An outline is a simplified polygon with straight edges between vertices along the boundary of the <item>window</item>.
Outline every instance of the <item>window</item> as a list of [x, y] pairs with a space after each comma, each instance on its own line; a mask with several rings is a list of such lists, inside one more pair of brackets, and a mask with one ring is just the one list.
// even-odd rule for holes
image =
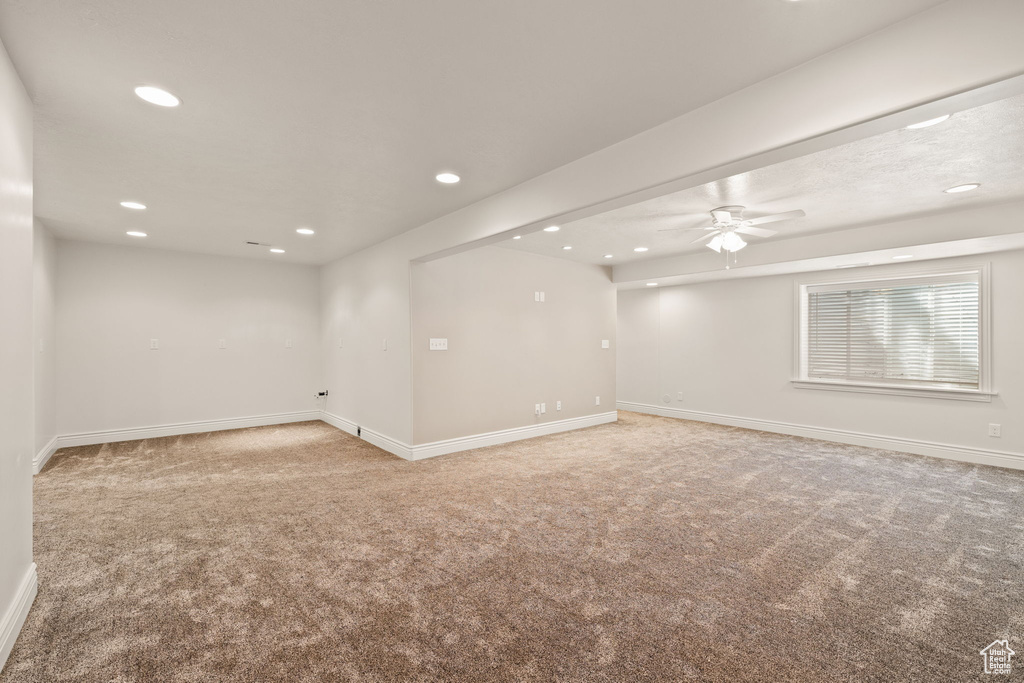
[[984, 346], [986, 269], [978, 268], [966, 271], [875, 280], [800, 285], [800, 376], [796, 384], [802, 388], [828, 388], [917, 395], [942, 395], [990, 401]]

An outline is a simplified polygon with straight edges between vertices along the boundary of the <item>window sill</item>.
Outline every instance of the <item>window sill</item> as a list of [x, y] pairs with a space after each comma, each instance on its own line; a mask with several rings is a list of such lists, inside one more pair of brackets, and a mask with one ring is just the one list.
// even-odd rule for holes
[[792, 380], [793, 387], [800, 389], [809, 389], [893, 395], [982, 402], [990, 402], [997, 393], [977, 390], [946, 388], [916, 387], [896, 385], [843, 382], [821, 380]]

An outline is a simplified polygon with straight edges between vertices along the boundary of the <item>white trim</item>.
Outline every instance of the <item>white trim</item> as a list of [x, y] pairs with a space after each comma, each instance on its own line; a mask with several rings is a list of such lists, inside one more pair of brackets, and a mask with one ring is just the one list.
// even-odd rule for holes
[[543, 423], [417, 445], [410, 445], [364, 427], [360, 429], [354, 422], [329, 413], [323, 413], [323, 421], [355, 436], [361, 430], [361, 438], [381, 449], [407, 460], [417, 460], [516, 441], [613, 422], [617, 421], [617, 412], [612, 411], [604, 413]]
[[0, 673], [11, 651], [12, 650], [38, 591], [38, 582], [36, 564], [32, 563], [28, 569], [14, 598], [0, 621]]
[[33, 460], [33, 475], [39, 474], [49, 459], [58, 448], [58, 437], [54, 436], [36, 455]]
[[616, 410], [598, 414], [532, 425], [417, 445], [413, 447], [412, 459], [417, 460], [467, 450], [495, 445], [614, 422], [618, 419]]
[[814, 427], [783, 422], [739, 417], [629, 402], [617, 402], [617, 409], [744, 428], [874, 448], [1015, 469], [1024, 469], [1024, 454], [961, 446], [842, 430]]
[[412, 446], [372, 430], [360, 426], [350, 420], [324, 411], [321, 415], [320, 420], [354, 436], [358, 436], [375, 446], [407, 460], [412, 460]]
[[356, 435], [357, 431], [357, 425], [350, 421], [325, 411], [320, 414], [322, 415], [320, 419], [328, 424], [353, 435]]
[[320, 420], [322, 416], [321, 411], [303, 411], [250, 417], [192, 422], [115, 430], [63, 435], [57, 437], [57, 448], [109, 443], [226, 430], [308, 421]]
[[845, 382], [814, 379], [791, 380], [794, 388], [879, 394], [946, 399], [981, 402], [989, 402], [999, 393], [977, 390], [934, 387], [930, 387], [915, 385], [902, 386], [898, 385]]
[[413, 447], [403, 442], [397, 440], [375, 431], [365, 428], [361, 428], [362, 433], [361, 438], [375, 446], [406, 460], [414, 460]]

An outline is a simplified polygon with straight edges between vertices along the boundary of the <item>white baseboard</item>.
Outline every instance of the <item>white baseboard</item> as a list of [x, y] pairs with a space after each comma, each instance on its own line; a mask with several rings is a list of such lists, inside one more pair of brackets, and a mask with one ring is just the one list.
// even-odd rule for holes
[[216, 431], [282, 424], [295, 422], [321, 420], [322, 411], [302, 411], [300, 412], [285, 413], [239, 418], [203, 421], [115, 430], [63, 435], [56, 437], [56, 449], [68, 447], [100, 444]]
[[604, 424], [617, 421], [617, 411], [612, 411], [598, 414], [555, 421], [475, 435], [417, 445], [412, 447], [412, 459], [416, 460], [478, 448], [496, 445]]
[[33, 460], [33, 475], [38, 474], [43, 468], [49, 459], [58, 448], [58, 437], [54, 436], [36, 455]]
[[617, 412], [613, 411], [594, 415], [555, 421], [417, 445], [410, 445], [366, 428], [358, 429], [357, 425], [349, 420], [329, 413], [324, 413], [322, 419], [329, 424], [356, 436], [359, 430], [363, 439], [380, 448], [407, 460], [417, 460], [526, 439], [613, 422], [617, 420]]
[[352, 435], [357, 436], [382, 449], [407, 460], [413, 459], [411, 446], [400, 441], [366, 428], [360, 428], [356, 423], [336, 415], [326, 412], [322, 412], [320, 419], [325, 422]]
[[1, 672], [22, 628], [38, 590], [38, 583], [36, 566], [33, 562], [29, 568], [19, 587], [14, 599], [7, 609], [0, 621], [0, 670]]
[[630, 402], [617, 402], [617, 409], [622, 410], [751, 429], [887, 450], [1015, 469], [1024, 469], [1024, 454], [939, 443], [849, 431], [808, 426], [775, 421], [747, 418]]
[[353, 435], [357, 435], [357, 425], [353, 422], [341, 417], [327, 412], [323, 412], [320, 419], [325, 422], [341, 430]]

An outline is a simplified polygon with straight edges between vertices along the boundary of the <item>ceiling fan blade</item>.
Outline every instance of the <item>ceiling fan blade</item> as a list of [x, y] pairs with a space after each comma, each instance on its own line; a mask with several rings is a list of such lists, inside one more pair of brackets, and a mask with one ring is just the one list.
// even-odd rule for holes
[[745, 222], [748, 225], [757, 225], [797, 218], [805, 216], [807, 214], [802, 210], [795, 210], [783, 213], [751, 219]]
[[773, 230], [749, 226], [744, 226], [736, 228], [735, 232], [761, 237], [769, 237], [778, 234], [777, 231]]
[[718, 229], [711, 226], [706, 227], [688, 228], [679, 227], [675, 228], [659, 229], [658, 232], [675, 231], [680, 231], [678, 230], [687, 231], [698, 231], [711, 230]]
[[713, 237], [720, 232], [716, 229], [715, 230], [706, 234], [691, 242], [691, 244], [695, 243], [699, 243], [709, 239]]
[[728, 223], [732, 221], [732, 215], [730, 211], [722, 209], [715, 209], [711, 213], [715, 221], [723, 223]]

